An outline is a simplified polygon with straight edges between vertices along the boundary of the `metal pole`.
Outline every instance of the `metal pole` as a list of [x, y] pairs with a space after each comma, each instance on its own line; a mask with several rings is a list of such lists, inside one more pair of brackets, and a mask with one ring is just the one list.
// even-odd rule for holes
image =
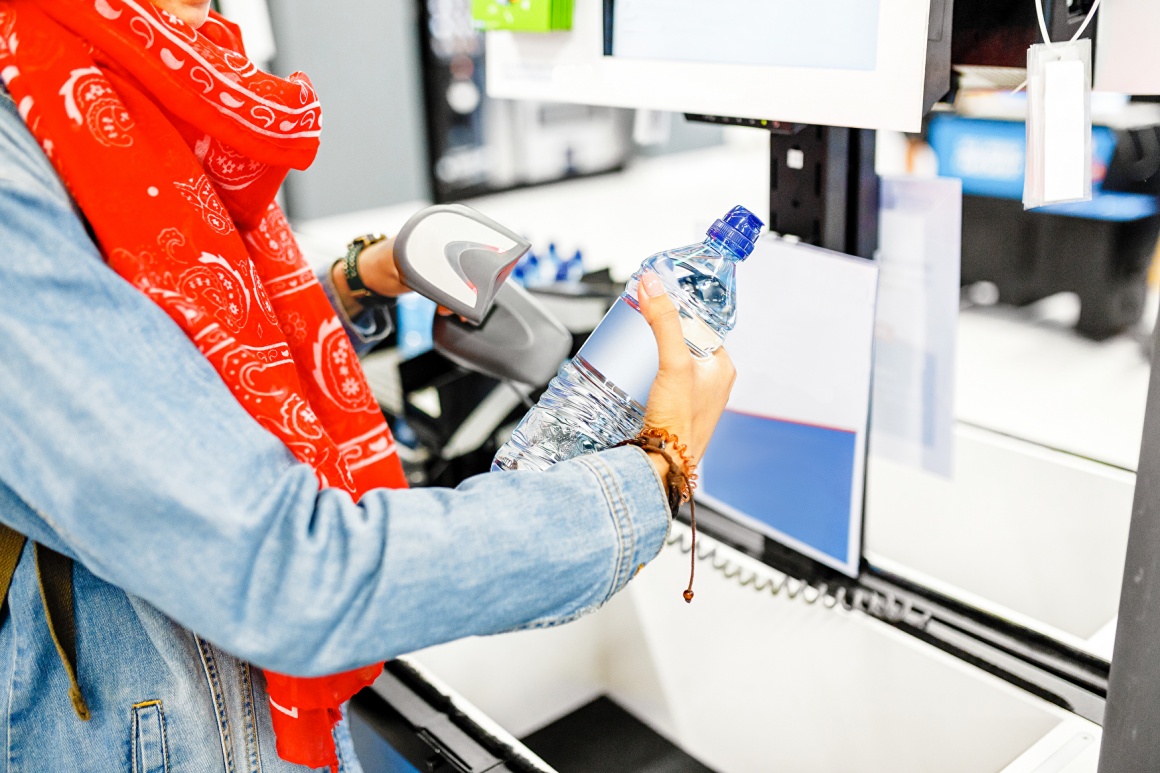
[[[1103, 736], [1098, 769], [1100, 773], [1141, 773], [1160, 770], [1160, 372], [1153, 366], [1150, 381], [1120, 604], [1103, 728]], [[1153, 353], [1160, 352], [1160, 326], [1159, 322], [1153, 334]]]

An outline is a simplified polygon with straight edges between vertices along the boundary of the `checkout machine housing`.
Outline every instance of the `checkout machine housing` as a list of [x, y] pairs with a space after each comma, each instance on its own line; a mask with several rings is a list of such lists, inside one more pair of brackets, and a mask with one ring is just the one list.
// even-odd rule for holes
[[[1160, 640], [1159, 578], [1150, 563], [1160, 549], [1158, 502], [1147, 496], [1160, 464], [1160, 384], [1153, 380], [1129, 552], [1129, 573], [1140, 567], [1132, 588], [1126, 572], [1116, 652], [1117, 670], [1109, 698], [1108, 662], [864, 562], [859, 578], [845, 577], [704, 508], [698, 514], [710, 546], [699, 551], [702, 566], [725, 568], [725, 576], [709, 572], [709, 593], [740, 593], [732, 581], [791, 598], [771, 603], [767, 593], [749, 593], [759, 604], [740, 617], [722, 618], [698, 591], [697, 631], [674, 616], [647, 572], [599, 615], [557, 630], [458, 643], [410, 662], [394, 662], [374, 688], [352, 702], [359, 735], [386, 740], [418, 769], [437, 771], [549, 771], [551, 767], [439, 680], [446, 677], [520, 734], [544, 725], [528, 712], [560, 716], [591, 695], [591, 683], [577, 691], [575, 683], [589, 680], [634, 710], [661, 733], [723, 770], [760, 770], [772, 732], [798, 761], [827, 759], [829, 770], [994, 770], [1019, 755], [1010, 770], [1029, 770], [1036, 753], [1043, 762], [1090, 759], [1108, 701], [1100, 770], [1110, 773], [1155, 769], [1160, 762], [1160, 740], [1132, 729], [1160, 722], [1160, 662], [1144, 642]], [[849, 129], [774, 125], [771, 206], [778, 230], [830, 248], [866, 256], [874, 247], [873, 136]], [[956, 45], [962, 28], [977, 42], [988, 39], [985, 26], [1019, 16], [1013, 28], [1034, 31], [1020, 13], [1007, 14], [992, 0], [958, 0], [953, 11]], [[729, 696], [741, 706], [718, 705], [702, 685], [717, 679], [743, 686]], [[1053, 30], [1079, 15], [1075, 0], [1054, 0], [1048, 10]], [[869, 705], [886, 717], [905, 718], [889, 738], [865, 715]], [[803, 152], [807, 172], [799, 178], [779, 165], [789, 148]], [[829, 672], [799, 667], [793, 653], [815, 663], [819, 649], [833, 652]], [[827, 705], [834, 724], [809, 730], [819, 705]], [[547, 683], [569, 694], [563, 699], [540, 694]], [[675, 526], [673, 543], [688, 551], [681, 526]], [[668, 550], [656, 564], [676, 561], [680, 551]], [[808, 178], [824, 181], [805, 199]], [[1011, 66], [998, 55], [982, 65]], [[690, 651], [670, 652], [686, 640]], [[744, 118], [714, 119], [753, 125]], [[751, 637], [754, 624], [766, 635]], [[781, 737], [780, 723], [794, 730]], [[868, 722], [872, 735], [857, 732]]]

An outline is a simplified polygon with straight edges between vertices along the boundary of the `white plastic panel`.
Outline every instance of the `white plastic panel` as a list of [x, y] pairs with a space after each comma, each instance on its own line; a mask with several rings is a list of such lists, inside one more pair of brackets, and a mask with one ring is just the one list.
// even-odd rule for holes
[[872, 562], [880, 557], [895, 565], [919, 572], [914, 579], [940, 585], [940, 590], [978, 604], [1002, 612], [1004, 608], [1018, 614], [1019, 621], [1037, 627], [1048, 626], [1084, 640], [1089, 638], [1116, 615], [1135, 483], [1135, 474], [986, 431], [960, 425], [955, 432], [956, 477], [950, 480], [872, 456], [869, 463], [865, 548]]
[[1103, 0], [1099, 12], [1096, 35], [1095, 89], [1099, 90], [1146, 95], [1160, 94], [1160, 48], [1157, 44], [1156, 34], [1160, 27], [1160, 4], [1153, 0]]
[[[633, 581], [629, 590], [597, 615], [563, 628], [462, 641], [419, 653], [415, 658], [518, 737], [565, 714], [600, 693], [606, 693], [719, 773], [854, 771], [862, 773], [974, 773], [1004, 770], [1064, 720], [1076, 721], [1057, 708], [865, 616], [753, 591], [699, 564], [695, 601], [689, 606], [680, 598], [688, 570], [687, 555], [670, 548]], [[752, 568], [760, 566], [729, 550], [730, 558]]]

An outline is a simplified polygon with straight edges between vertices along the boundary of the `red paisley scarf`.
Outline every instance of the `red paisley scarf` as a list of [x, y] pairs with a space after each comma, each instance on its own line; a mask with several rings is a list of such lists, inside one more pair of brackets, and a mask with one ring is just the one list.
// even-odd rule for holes
[[[406, 486], [392, 437], [371, 394], [343, 328], [297, 246], [273, 197], [288, 169], [308, 167], [318, 148], [321, 110], [309, 81], [301, 73], [284, 80], [259, 71], [245, 56], [238, 29], [215, 14], [197, 31], [145, 0], [0, 0], [0, 72], [24, 119], [87, 218], [107, 263], [169, 314], [205, 356], [253, 419], [282, 440], [299, 460], [313, 466], [321, 486], [341, 487], [357, 500], [368, 488]], [[314, 767], [337, 765], [332, 736], [340, 704], [379, 675], [381, 663], [338, 675], [306, 679], [266, 672], [279, 755], [285, 760]]]

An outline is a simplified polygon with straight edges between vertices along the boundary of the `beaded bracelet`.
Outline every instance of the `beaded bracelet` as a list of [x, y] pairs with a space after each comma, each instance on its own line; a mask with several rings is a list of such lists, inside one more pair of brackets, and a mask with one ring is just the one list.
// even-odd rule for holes
[[646, 426], [638, 435], [620, 442], [613, 447], [632, 445], [640, 448], [646, 452], [660, 454], [668, 463], [669, 467], [666, 476], [666, 487], [671, 514], [675, 517], [682, 503], [688, 501], [690, 508], [691, 539], [689, 584], [682, 597], [690, 604], [694, 596], [692, 588], [694, 579], [696, 559], [696, 533], [695, 504], [692, 496], [697, 483], [696, 466], [687, 454], [687, 447], [674, 435], [663, 429]]

